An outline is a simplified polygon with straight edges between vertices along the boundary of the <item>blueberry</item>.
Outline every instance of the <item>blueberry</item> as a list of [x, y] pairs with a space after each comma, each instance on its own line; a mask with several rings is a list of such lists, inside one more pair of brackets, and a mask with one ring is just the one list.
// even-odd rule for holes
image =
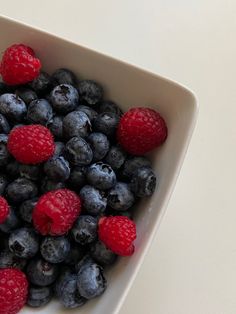
[[100, 114], [99, 114], [95, 120], [93, 125], [94, 127], [94, 131], [103, 133], [109, 137], [107, 138], [111, 138], [114, 137], [116, 130], [118, 126], [120, 117], [116, 114], [112, 112], [104, 112]]
[[64, 265], [65, 264], [72, 267], [76, 264], [83, 258], [85, 251], [84, 247], [78, 244], [73, 244], [75, 243], [71, 242], [71, 247], [68, 255], [64, 261]]
[[41, 169], [39, 165], [32, 165], [20, 164], [19, 167], [19, 173], [21, 177], [34, 181], [38, 180], [40, 176], [41, 172]]
[[72, 85], [66, 84], [62, 84], [57, 86], [52, 90], [52, 91], [50, 95], [52, 104], [53, 107], [56, 112], [66, 114], [64, 113], [68, 113], [72, 111], [77, 107], [79, 99], [79, 95], [77, 91]]
[[60, 141], [56, 142], [55, 143], [55, 147], [54, 156], [62, 156], [64, 153], [65, 148], [65, 144], [62, 142], [58, 142]]
[[80, 268], [78, 272], [78, 277], [77, 284], [80, 295], [86, 298], [87, 299], [91, 299], [96, 297], [100, 295], [105, 291], [107, 284], [106, 280], [103, 274], [103, 270], [100, 266], [95, 263], [93, 263], [87, 262], [89, 263], [84, 263]]
[[41, 307], [45, 305], [50, 302], [53, 296], [53, 292], [51, 287], [39, 287], [31, 285], [29, 288], [28, 293], [27, 305], [33, 307], [38, 308], [36, 307]]
[[101, 100], [103, 96], [103, 90], [101, 86], [97, 83], [91, 80], [84, 80], [79, 82], [78, 88], [81, 99], [86, 101], [89, 105], [94, 105], [100, 101], [102, 101]]
[[40, 95], [49, 91], [52, 87], [52, 81], [50, 75], [47, 73], [42, 71], [29, 85], [34, 89], [36, 93]]
[[0, 195], [3, 195], [5, 191], [5, 189], [8, 183], [8, 180], [6, 176], [1, 174], [0, 175]]
[[53, 264], [46, 261], [41, 258], [36, 258], [32, 260], [31, 260], [28, 265], [26, 271], [27, 276], [30, 282], [35, 285], [42, 286], [47, 286], [52, 284], [56, 279], [59, 273], [59, 267], [57, 264]]
[[60, 263], [64, 261], [68, 255], [70, 250], [70, 243], [68, 239], [66, 237], [62, 236], [58, 237], [53, 237], [49, 236], [44, 238], [41, 244], [40, 249], [41, 254], [43, 258], [47, 261], [51, 263]]
[[61, 69], [57, 69], [52, 75], [52, 78], [55, 82], [57, 85], [62, 84], [67, 84], [75, 86], [77, 85], [77, 78], [75, 74], [71, 71], [67, 69], [63, 68], [59, 68]]
[[16, 214], [14, 209], [11, 206], [10, 208], [10, 212], [8, 216], [2, 225], [1, 223], [0, 226], [0, 231], [7, 233], [9, 233], [11, 232], [18, 227], [19, 227], [20, 223], [20, 221]]
[[117, 255], [110, 250], [105, 246], [105, 244], [100, 241], [93, 242], [90, 246], [89, 252], [92, 258], [99, 264], [104, 267], [108, 265], [110, 265], [114, 264], [117, 259]]
[[4, 133], [5, 134], [9, 133], [10, 129], [9, 123], [8, 122], [4, 115], [0, 114], [0, 133]]
[[6, 167], [6, 171], [7, 175], [13, 178], [17, 178], [20, 174], [19, 172], [19, 168], [20, 164], [15, 160], [8, 162], [8, 163]]
[[0, 269], [3, 268], [17, 268], [23, 270], [23, 269], [26, 265], [28, 260], [20, 258], [16, 256], [11, 252], [8, 250], [4, 250], [0, 252]]
[[22, 220], [28, 223], [32, 223], [32, 216], [33, 210], [37, 203], [38, 199], [39, 198], [35, 198], [24, 201], [22, 204], [21, 203], [19, 210], [19, 214]]
[[70, 176], [68, 180], [68, 184], [74, 189], [77, 191], [81, 189], [84, 184], [85, 186], [86, 178], [86, 174], [87, 168], [84, 166], [75, 166], [71, 171]]
[[82, 306], [86, 301], [85, 297], [81, 297], [78, 291], [77, 282], [77, 274], [68, 273], [61, 277], [59, 281], [58, 279], [56, 290], [57, 292], [57, 296], [62, 305], [66, 308], [76, 308]]
[[69, 163], [68, 161], [63, 158], [65, 157], [59, 156], [55, 156], [50, 159], [44, 164], [44, 171], [47, 176], [50, 180], [58, 182], [65, 181], [69, 178], [70, 174], [70, 170]]
[[85, 113], [88, 117], [91, 122], [93, 122], [94, 121], [98, 114], [96, 111], [88, 106], [84, 105], [79, 105], [76, 110], [77, 111], [81, 111]]
[[98, 109], [99, 113], [110, 112], [117, 114], [119, 116], [123, 115], [122, 114], [122, 112], [118, 105], [112, 101], [108, 101], [110, 100], [106, 101], [103, 101], [99, 104]]
[[103, 195], [104, 193], [93, 187], [88, 185], [85, 185], [80, 191], [80, 196], [83, 202], [83, 206], [87, 213], [94, 215], [98, 215], [104, 212], [106, 208], [107, 204], [107, 200], [105, 196]]
[[54, 190], [65, 188], [65, 183], [63, 182], [59, 182], [51, 181], [49, 178], [45, 177], [41, 182], [40, 187], [41, 185], [41, 192], [44, 193]]
[[10, 234], [9, 241], [9, 248], [12, 253], [16, 256], [22, 258], [31, 258], [36, 255], [39, 249], [39, 238], [37, 234], [35, 233], [34, 229], [28, 228], [21, 228], [15, 230]]
[[21, 87], [19, 88], [15, 91], [16, 96], [20, 97], [25, 103], [27, 105], [29, 105], [32, 101], [37, 99], [38, 98], [36, 93], [32, 90], [28, 88]]
[[136, 170], [131, 180], [130, 187], [134, 194], [140, 197], [152, 196], [156, 186], [156, 178], [155, 174], [152, 169], [148, 166], [144, 167], [142, 167]]
[[0, 143], [5, 144], [6, 145], [8, 141], [8, 135], [6, 134], [1, 133], [0, 136]]
[[13, 94], [8, 93], [0, 96], [0, 113], [4, 115], [9, 121], [15, 122], [19, 122], [23, 120], [26, 114], [27, 110], [26, 105], [22, 99], [17, 96]]
[[55, 137], [55, 138], [62, 139], [63, 137], [63, 116], [56, 115], [49, 124], [48, 126], [50, 130]]
[[8, 198], [10, 202], [14, 203], [18, 203], [23, 202], [23, 201], [34, 197], [37, 196], [38, 192], [37, 186], [31, 181], [27, 179], [23, 178], [19, 178], [9, 184], [6, 189], [6, 193]]
[[110, 145], [107, 136], [102, 133], [98, 133], [91, 133], [88, 137], [88, 139], [87, 139], [93, 151], [93, 161], [98, 161], [104, 158], [108, 151]]
[[73, 111], [66, 115], [64, 119], [63, 120], [63, 133], [64, 137], [68, 139], [76, 136], [87, 137], [91, 131], [91, 125], [90, 121], [88, 117], [84, 112], [80, 111]]
[[8, 138], [7, 135], [4, 134], [0, 134], [0, 166], [6, 166], [8, 163], [10, 156], [10, 155], [7, 148], [7, 142]]
[[76, 242], [82, 245], [88, 244], [96, 240], [97, 236], [97, 227], [98, 229], [97, 223], [98, 223], [97, 219], [92, 216], [88, 215], [82, 215], [80, 216], [79, 216], [71, 230], [71, 233], [73, 237]]
[[46, 126], [51, 122], [53, 117], [53, 113], [52, 108], [48, 101], [44, 99], [39, 99], [32, 101], [29, 105], [27, 113], [27, 119], [30, 123], [35, 124], [41, 124], [45, 126]]
[[117, 170], [121, 168], [121, 167], [124, 163], [126, 159], [127, 154], [126, 153], [120, 146], [112, 146], [106, 156], [104, 161], [108, 164], [115, 170]]
[[148, 166], [151, 167], [151, 162], [145, 157], [141, 157], [141, 156], [139, 157], [131, 157], [125, 161], [122, 171], [122, 174], [125, 178], [130, 179], [132, 177], [136, 170], [144, 166]]
[[116, 175], [112, 168], [107, 164], [105, 164], [102, 162], [98, 162], [93, 164], [88, 168], [87, 173], [87, 180], [89, 184], [97, 188], [102, 190], [106, 190], [112, 188], [116, 183]]
[[109, 191], [108, 196], [108, 205], [112, 208], [116, 210], [124, 211], [131, 207], [134, 203], [135, 199], [134, 195], [131, 191], [128, 184], [121, 182], [117, 182], [117, 184]]
[[66, 144], [65, 155], [67, 159], [71, 163], [76, 166], [81, 166], [90, 164], [93, 158], [93, 154], [92, 150], [90, 146], [83, 138], [79, 137], [73, 137], [73, 138], [69, 140]]

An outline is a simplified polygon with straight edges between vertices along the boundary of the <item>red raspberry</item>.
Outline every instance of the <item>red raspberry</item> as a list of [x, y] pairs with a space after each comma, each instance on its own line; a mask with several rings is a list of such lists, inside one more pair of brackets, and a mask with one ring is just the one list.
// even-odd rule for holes
[[4, 223], [4, 222], [9, 214], [9, 206], [5, 198], [1, 197], [0, 198], [0, 224]]
[[10, 153], [14, 156], [16, 160], [22, 163], [29, 164], [35, 164], [43, 162], [49, 159], [53, 155], [55, 148], [55, 144], [51, 132], [45, 127], [41, 125], [29, 125], [27, 126], [17, 127], [10, 132], [8, 140], [8, 149]]
[[81, 210], [81, 202], [79, 197], [73, 192], [67, 189], [60, 189], [52, 191], [45, 194], [40, 198], [35, 207], [33, 213], [33, 220], [35, 228], [43, 235], [48, 235], [46, 234], [55, 235], [62, 235], [66, 233], [72, 226], [74, 222], [79, 215]]
[[26, 277], [24, 273], [17, 269], [9, 268], [1, 269], [0, 270], [0, 314], [15, 314], [19, 312], [22, 308], [26, 302], [27, 298], [28, 290], [28, 283]]
[[5, 50], [0, 66], [0, 72], [2, 76], [4, 82], [10, 85], [24, 84], [31, 81], [36, 78], [39, 74], [41, 66], [40, 60], [36, 58], [33, 50], [29, 47], [22, 44], [14, 44]]
[[128, 256], [134, 254], [134, 247], [133, 242], [136, 238], [136, 227], [134, 222], [125, 216], [112, 216], [110, 217], [104, 217], [99, 220], [99, 227], [98, 232], [100, 240], [111, 250], [115, 253], [122, 256]]
[[152, 150], [156, 147], [160, 145], [166, 140], [167, 136], [167, 128], [166, 124], [164, 120], [159, 113], [152, 109], [148, 108], [143, 108], [139, 107], [137, 108], [133, 108], [126, 112], [122, 117], [119, 124], [117, 132], [117, 137], [119, 142], [123, 147], [126, 151], [134, 155], [142, 155]]

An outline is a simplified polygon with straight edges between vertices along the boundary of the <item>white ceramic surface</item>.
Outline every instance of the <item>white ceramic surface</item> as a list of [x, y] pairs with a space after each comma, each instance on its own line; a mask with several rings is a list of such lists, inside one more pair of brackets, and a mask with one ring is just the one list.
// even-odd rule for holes
[[[179, 85], [164, 78], [95, 52], [54, 36], [2, 17], [0, 23], [0, 38], [0, 52], [13, 43], [21, 42], [33, 47], [36, 53], [42, 61], [44, 69], [50, 72], [59, 67], [67, 67], [76, 72], [80, 78], [88, 78], [97, 80], [104, 86], [106, 98], [114, 99], [125, 110], [130, 107], [139, 106], [148, 106], [158, 109], [166, 120], [169, 131], [168, 141], [151, 156], [155, 170], [159, 173], [160, 184], [153, 197], [140, 203], [137, 209], [136, 217], [138, 237], [136, 243], [136, 253], [130, 258], [122, 258], [119, 262], [108, 274], [108, 280], [109, 286], [106, 292], [102, 297], [90, 302], [82, 308], [69, 312], [74, 313], [108, 314], [117, 313], [139, 268], [161, 220], [179, 172], [196, 121], [197, 109], [196, 99], [190, 91]], [[41, 310], [23, 309], [24, 314], [34, 312], [48, 314], [59, 313], [68, 313], [55, 302]]]

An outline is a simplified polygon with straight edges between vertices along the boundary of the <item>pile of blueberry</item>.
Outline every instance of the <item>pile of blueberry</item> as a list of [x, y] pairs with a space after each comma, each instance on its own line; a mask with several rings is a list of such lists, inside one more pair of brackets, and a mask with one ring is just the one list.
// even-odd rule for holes
[[[47, 304], [53, 296], [57, 297], [65, 308], [74, 308], [83, 305], [86, 301], [102, 294], [106, 288], [106, 280], [104, 276], [103, 269], [117, 261], [117, 255], [100, 241], [98, 235], [98, 222], [102, 216], [125, 216], [132, 219], [132, 206], [142, 197], [150, 196], [154, 191], [156, 184], [156, 177], [147, 158], [142, 156], [135, 156], [128, 153], [117, 143], [116, 132], [123, 112], [115, 102], [103, 100], [103, 87], [91, 80], [78, 80], [74, 73], [67, 69], [58, 69], [51, 76], [45, 72], [41, 72], [31, 83], [20, 86], [9, 86], [0, 82], [0, 193], [10, 204], [10, 212], [6, 220], [0, 226], [0, 268], [18, 268], [24, 271], [29, 282], [27, 305], [37, 307]], [[65, 188], [76, 192], [82, 202], [82, 212], [68, 233], [60, 236], [42, 235], [33, 227], [32, 214], [40, 196], [50, 191]], [[48, 128], [54, 136], [55, 148], [53, 156], [42, 164], [24, 164], [17, 161], [8, 151], [8, 134], [16, 128], [31, 124], [39, 124]]]

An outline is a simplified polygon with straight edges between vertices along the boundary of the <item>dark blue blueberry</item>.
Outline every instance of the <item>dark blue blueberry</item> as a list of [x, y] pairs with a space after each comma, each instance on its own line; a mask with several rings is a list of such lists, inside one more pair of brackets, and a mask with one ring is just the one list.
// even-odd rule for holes
[[8, 140], [8, 135], [6, 134], [1, 133], [0, 136], [0, 143], [7, 144]]
[[4, 115], [0, 114], [0, 133], [8, 134], [10, 130], [10, 127], [8, 122]]
[[24, 101], [26, 105], [29, 105], [32, 101], [37, 99], [38, 98], [36, 93], [32, 90], [28, 88], [21, 87], [19, 88], [15, 91], [15, 94], [19, 97]]
[[73, 111], [66, 115], [64, 119], [63, 120], [63, 136], [68, 139], [76, 136], [87, 137], [91, 131], [91, 125], [90, 121], [88, 117], [84, 112], [80, 111]]
[[87, 167], [83, 166], [77, 166], [73, 168], [70, 174], [70, 176], [68, 180], [68, 184], [74, 189], [77, 191], [78, 191], [85, 185], [86, 181], [86, 175]]
[[90, 164], [93, 158], [93, 154], [92, 150], [90, 146], [83, 138], [79, 137], [73, 137], [73, 138], [69, 140], [66, 144], [65, 155], [67, 159], [71, 163], [76, 166], [82, 166]]
[[14, 122], [18, 122], [23, 121], [27, 111], [26, 105], [23, 100], [14, 94], [7, 93], [0, 96], [0, 113], [4, 115], [8, 120]]
[[8, 183], [8, 180], [6, 176], [1, 174], [0, 175], [0, 195], [3, 195], [5, 191], [5, 189]]
[[76, 242], [82, 245], [88, 244], [94, 241], [97, 237], [97, 233], [98, 223], [97, 219], [92, 216], [88, 215], [82, 215], [80, 216], [79, 216], [71, 230], [71, 233], [73, 237]]
[[79, 82], [78, 88], [81, 99], [86, 101], [89, 105], [94, 105], [100, 101], [102, 101], [101, 100], [103, 96], [103, 90], [101, 86], [97, 83], [91, 80], [84, 80]]
[[148, 166], [145, 167], [142, 167], [136, 170], [131, 180], [130, 187], [134, 194], [140, 197], [152, 196], [156, 186], [156, 176], [152, 169]]
[[69, 178], [70, 174], [70, 170], [69, 163], [68, 161], [63, 158], [65, 157], [59, 156], [55, 156], [50, 159], [44, 164], [44, 171], [47, 176], [50, 180], [58, 182], [65, 181]]
[[29, 104], [29, 105], [27, 113], [27, 120], [32, 124], [41, 124], [45, 126], [46, 126], [51, 122], [53, 117], [53, 113], [52, 108], [48, 101], [44, 99], [38, 99], [33, 101]]
[[102, 101], [101, 103], [99, 103], [98, 109], [99, 113], [110, 112], [117, 114], [119, 116], [123, 115], [122, 114], [122, 112], [118, 105], [112, 101], [108, 101], [110, 100], [106, 101]]
[[109, 151], [104, 160], [107, 164], [108, 164], [115, 170], [117, 170], [121, 168], [121, 167], [124, 163], [126, 159], [127, 154], [126, 153], [120, 146], [112, 146]]
[[83, 257], [85, 253], [85, 251], [84, 247], [78, 244], [73, 244], [75, 243], [71, 242], [71, 248], [68, 255], [64, 261], [64, 265], [65, 264], [72, 267], [80, 261]]
[[28, 199], [34, 198], [38, 194], [38, 190], [36, 184], [31, 181], [27, 179], [23, 178], [19, 178], [9, 184], [6, 189], [6, 192], [8, 200], [13, 203], [20, 203]]
[[93, 264], [94, 262], [94, 261], [90, 255], [86, 254], [76, 265], [75, 263], [75, 271], [78, 273], [82, 266], [90, 264]]
[[105, 291], [107, 284], [106, 280], [103, 274], [103, 270], [98, 264], [94, 263], [84, 263], [80, 268], [78, 272], [78, 277], [77, 284], [80, 295], [86, 298], [87, 299], [92, 299], [99, 296], [100, 295]]
[[24, 201], [21, 205], [19, 209], [19, 214], [22, 220], [28, 223], [32, 223], [32, 216], [33, 210], [37, 203], [38, 199], [39, 198], [35, 198], [31, 199]]
[[52, 91], [50, 95], [51, 102], [53, 107], [56, 112], [66, 114], [64, 113], [68, 113], [72, 111], [77, 107], [79, 99], [79, 95], [77, 91], [72, 85], [66, 84], [62, 84], [57, 86], [52, 90]]
[[16, 214], [14, 209], [11, 206], [10, 208], [10, 212], [8, 216], [2, 225], [1, 223], [0, 226], [0, 231], [4, 232], [5, 233], [9, 233], [13, 231], [15, 229], [19, 227], [20, 223], [20, 221]]
[[106, 208], [107, 204], [107, 200], [103, 192], [91, 186], [87, 185], [85, 185], [80, 191], [80, 196], [83, 202], [83, 206], [87, 213], [94, 215], [98, 215], [104, 212]]
[[56, 142], [55, 143], [55, 147], [54, 156], [62, 156], [64, 153], [65, 148], [65, 144], [62, 142], [58, 142], [60, 141]]
[[10, 234], [9, 241], [9, 248], [12, 253], [16, 256], [22, 258], [31, 258], [36, 255], [39, 249], [39, 238], [37, 234], [35, 233], [34, 229], [28, 228], [21, 228], [15, 230]]
[[19, 172], [19, 168], [20, 164], [15, 160], [8, 162], [7, 166], [6, 167], [6, 171], [7, 175], [13, 178], [15, 178], [19, 177], [20, 173]]
[[32, 165], [20, 164], [19, 167], [19, 173], [21, 177], [34, 181], [38, 180], [40, 178], [41, 170], [40, 166], [38, 165]]
[[91, 133], [88, 137], [87, 141], [88, 141], [93, 151], [93, 161], [98, 161], [104, 158], [108, 151], [110, 145], [107, 136], [102, 133], [94, 132], [96, 133]]
[[44, 306], [50, 302], [53, 296], [53, 292], [52, 287], [39, 287], [31, 285], [29, 288], [28, 293], [27, 305], [31, 307], [35, 307], [36, 308]]
[[123, 164], [122, 174], [125, 178], [130, 179], [131, 179], [136, 170], [144, 166], [148, 166], [151, 167], [151, 162], [145, 157], [139, 156], [137, 157], [131, 157], [125, 161], [124, 166]]
[[4, 250], [0, 252], [0, 268], [17, 268], [22, 270], [26, 265], [28, 260], [20, 258], [16, 256], [11, 252], [8, 250]]
[[117, 255], [110, 250], [105, 246], [105, 244], [100, 241], [93, 242], [90, 246], [89, 252], [92, 258], [99, 264], [104, 267], [108, 265], [110, 265], [114, 264], [117, 259]]
[[93, 123], [94, 131], [104, 133], [109, 138], [111, 138], [115, 136], [115, 133], [118, 126], [120, 117], [116, 114], [112, 112], [104, 112], [100, 114], [96, 118]]
[[55, 84], [57, 85], [62, 84], [69, 84], [75, 86], [77, 85], [77, 78], [75, 74], [71, 71], [67, 69], [63, 68], [59, 68], [61, 69], [57, 69], [52, 75], [52, 79], [53, 79]]
[[117, 182], [117, 184], [109, 191], [108, 196], [108, 205], [112, 208], [119, 211], [124, 211], [131, 207], [134, 203], [135, 199], [134, 194], [132, 193], [128, 184], [121, 182]]
[[58, 237], [53, 237], [49, 236], [44, 238], [41, 244], [40, 249], [41, 254], [43, 258], [47, 261], [51, 263], [60, 263], [64, 261], [67, 257], [69, 253], [70, 249], [70, 243], [69, 241], [66, 237], [62, 236]]
[[41, 258], [37, 258], [30, 261], [27, 267], [26, 272], [28, 278], [31, 283], [38, 286], [48, 286], [52, 284], [57, 278], [59, 273], [59, 267], [57, 264], [53, 264], [46, 261]]
[[41, 192], [44, 193], [54, 190], [65, 188], [65, 183], [63, 182], [57, 182], [50, 180], [48, 180], [50, 179], [46, 177], [44, 178], [43, 178], [40, 185], [41, 189]]
[[77, 284], [77, 275], [75, 274], [70, 273], [66, 273], [58, 280], [56, 284], [56, 288], [57, 296], [61, 304], [66, 308], [76, 308], [82, 306], [86, 301], [87, 300], [79, 295]]
[[98, 162], [93, 164], [88, 168], [87, 173], [87, 180], [89, 184], [97, 188], [102, 190], [106, 190], [112, 188], [116, 183], [116, 175], [112, 168], [107, 164], [105, 164], [102, 162]]
[[52, 87], [52, 81], [50, 76], [48, 73], [41, 71], [43, 72], [40, 72], [39, 76], [32, 81], [29, 85], [33, 88], [38, 95], [42, 95], [44, 93], [49, 92]]
[[7, 146], [8, 136], [5, 134], [0, 134], [0, 167], [6, 166], [8, 163], [10, 156], [9, 151], [8, 153]]
[[97, 116], [98, 114], [95, 110], [88, 106], [84, 105], [79, 105], [76, 110], [77, 111], [81, 111], [85, 113], [89, 118], [90, 121], [93, 122]]
[[48, 126], [50, 130], [54, 136], [55, 138], [62, 139], [63, 137], [63, 116], [55, 115], [57, 116], [54, 116], [51, 122]]

